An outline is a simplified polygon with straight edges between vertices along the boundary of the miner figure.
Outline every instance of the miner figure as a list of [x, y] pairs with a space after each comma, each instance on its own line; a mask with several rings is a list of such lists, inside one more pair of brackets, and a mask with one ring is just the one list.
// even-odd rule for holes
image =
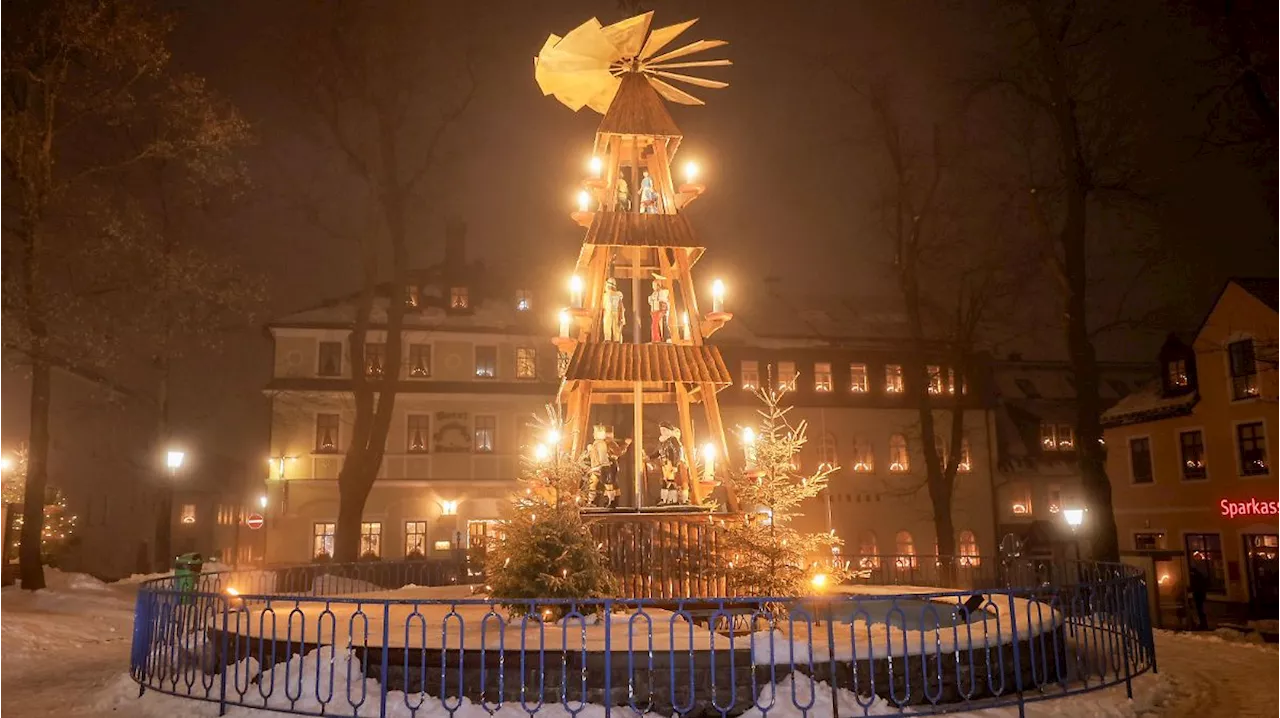
[[688, 468], [680, 431], [668, 422], [662, 422], [659, 426], [659, 446], [651, 458], [657, 459], [662, 473], [662, 484], [659, 505], [689, 504]]

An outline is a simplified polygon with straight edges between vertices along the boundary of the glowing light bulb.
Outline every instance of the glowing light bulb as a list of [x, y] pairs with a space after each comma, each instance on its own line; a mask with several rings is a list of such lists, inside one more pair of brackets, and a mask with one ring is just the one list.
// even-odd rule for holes
[[699, 169], [698, 165], [694, 162], [690, 161], [685, 164], [684, 169], [684, 175], [687, 184], [693, 184], [696, 180], [698, 175]]

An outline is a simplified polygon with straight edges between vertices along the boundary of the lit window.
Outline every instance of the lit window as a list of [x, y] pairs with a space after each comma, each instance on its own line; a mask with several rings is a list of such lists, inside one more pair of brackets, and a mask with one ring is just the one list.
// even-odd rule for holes
[[475, 419], [474, 442], [474, 451], [481, 453], [491, 453], [495, 451], [496, 437], [496, 417], [491, 415], [477, 415]]
[[196, 506], [193, 504], [183, 504], [181, 508], [180, 519], [182, 524], [194, 524], [196, 521]]
[[452, 549], [452, 544], [449, 540], [445, 539], [446, 540], [438, 540], [433, 543], [433, 549], [437, 551], [448, 551]]
[[496, 378], [497, 348], [493, 346], [475, 346], [475, 376], [478, 378]]
[[854, 363], [850, 365], [851, 379], [850, 391], [857, 393], [865, 393], [868, 389], [868, 382], [867, 365], [864, 363]]
[[1251, 398], [1258, 396], [1258, 388], [1254, 346], [1250, 338], [1228, 344], [1229, 366], [1232, 383], [1232, 395], [1235, 400]]
[[361, 558], [381, 558], [381, 528], [382, 526], [380, 522], [363, 522], [361, 525], [360, 548], [360, 554]]
[[755, 391], [759, 386], [759, 365], [757, 361], [751, 360], [742, 360], [741, 365], [740, 385], [744, 390]]
[[854, 439], [854, 449], [852, 471], [860, 473], [870, 473], [874, 471], [874, 455], [871, 443], [864, 438], [859, 437]]
[[334, 537], [336, 524], [331, 522], [324, 522], [313, 524], [313, 558], [332, 558], [334, 551]]
[[409, 414], [407, 418], [407, 450], [411, 453], [425, 453], [429, 451], [430, 421], [429, 415], [423, 414]]
[[960, 566], [979, 566], [981, 561], [976, 537], [972, 531], [968, 530], [963, 530], [959, 532], [957, 544], [957, 552], [960, 558]]
[[904, 473], [909, 471], [910, 466], [906, 440], [905, 436], [901, 434], [894, 434], [890, 437], [889, 450], [889, 471], [896, 473]]
[[1052, 514], [1060, 513], [1062, 505], [1061, 493], [1061, 487], [1057, 485], [1051, 485], [1047, 491], [1048, 501], [1048, 511]]
[[1011, 500], [1010, 507], [1012, 514], [1019, 517], [1028, 517], [1034, 514], [1030, 487], [1027, 484], [1019, 483], [1011, 485], [1009, 492]]
[[832, 389], [832, 376], [830, 363], [815, 363], [814, 367], [815, 383], [815, 391], [822, 392], [830, 392]]
[[1057, 430], [1056, 424], [1046, 423], [1041, 423], [1040, 428], [1040, 438], [1042, 449], [1049, 451], [1056, 451], [1058, 447], [1056, 430]]
[[1072, 426], [1068, 424], [1057, 424], [1057, 449], [1064, 451], [1068, 451], [1074, 449], [1074, 432]]
[[828, 433], [823, 436], [819, 446], [820, 461], [830, 466], [838, 466], [837, 445], [837, 441], [835, 435], [831, 433]]
[[947, 376], [947, 393], [954, 395], [956, 383], [956, 374], [954, 369], [948, 369]]
[[536, 355], [536, 350], [531, 347], [518, 347], [516, 350], [516, 375], [518, 379], [535, 379], [537, 374]]
[[1185, 534], [1186, 555], [1189, 566], [1192, 570], [1199, 570], [1208, 580], [1208, 590], [1212, 593], [1224, 593], [1226, 585], [1225, 578], [1225, 563], [1222, 550], [1221, 537], [1218, 533], [1212, 534]]
[[789, 361], [780, 361], [778, 364], [778, 390], [794, 390], [797, 374], [796, 366], [795, 362]]
[[898, 365], [886, 365], [885, 370], [885, 391], [888, 393], [902, 393], [904, 389], [902, 366]]
[[957, 466], [957, 472], [962, 473], [969, 473], [972, 469], [972, 462], [970, 450], [970, 444], [967, 437], [962, 437], [961, 444], [961, 451], [958, 465]]
[[879, 568], [880, 563], [879, 556], [879, 552], [875, 532], [868, 530], [863, 530], [859, 536], [859, 567], [863, 569], [872, 569]]
[[365, 372], [366, 376], [375, 377], [382, 377], [385, 371], [386, 355], [386, 345], [383, 343], [366, 343], [365, 348]]
[[1185, 359], [1177, 359], [1167, 363], [1167, 378], [1169, 387], [1182, 388], [1188, 386], [1189, 380], [1187, 372]]
[[526, 289], [521, 289], [516, 291], [516, 307], [517, 311], [529, 311], [532, 306], [532, 293]]
[[1150, 445], [1150, 439], [1146, 437], [1130, 438], [1129, 443], [1132, 477], [1132, 482], [1136, 484], [1154, 483]]
[[927, 365], [928, 383], [928, 393], [934, 395], [939, 395], [943, 393], [944, 387], [944, 379], [941, 367], [936, 365]]
[[1203, 433], [1197, 430], [1179, 432], [1180, 458], [1182, 469], [1182, 475], [1185, 480], [1196, 480], [1206, 478], [1204, 455]]
[[319, 342], [317, 375], [324, 377], [336, 377], [341, 376], [343, 346], [341, 342], [329, 342], [324, 341]]
[[408, 372], [410, 377], [415, 378], [426, 378], [431, 376], [431, 345], [423, 343], [414, 343], [409, 345], [409, 363]]
[[450, 291], [450, 308], [455, 309], [465, 309], [469, 307], [469, 296], [467, 287], [452, 287]]
[[316, 441], [315, 452], [320, 453], [333, 453], [338, 451], [339, 431], [339, 414], [324, 413], [316, 415]]
[[427, 523], [424, 521], [409, 521], [405, 523], [405, 554], [406, 558], [421, 558], [425, 557], [426, 551], [426, 531]]
[[1246, 476], [1259, 475], [1264, 475], [1268, 473], [1264, 427], [1262, 422], [1252, 422], [1237, 425], [1237, 440], [1241, 474]]
[[913, 538], [910, 532], [906, 531], [899, 531], [895, 536], [896, 550], [895, 565], [899, 568], [914, 568], [916, 564], [916, 555]]

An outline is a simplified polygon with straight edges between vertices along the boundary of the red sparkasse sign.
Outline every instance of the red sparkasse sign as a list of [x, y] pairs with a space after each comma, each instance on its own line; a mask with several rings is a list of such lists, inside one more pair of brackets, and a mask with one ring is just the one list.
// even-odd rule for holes
[[264, 524], [264, 517], [258, 513], [252, 513], [247, 516], [244, 523], [251, 529], [255, 530], [261, 528]]
[[1220, 514], [1229, 518], [1234, 518], [1238, 516], [1274, 516], [1280, 514], [1280, 506], [1277, 501], [1262, 501], [1252, 498], [1246, 501], [1233, 501], [1224, 498], [1219, 501]]

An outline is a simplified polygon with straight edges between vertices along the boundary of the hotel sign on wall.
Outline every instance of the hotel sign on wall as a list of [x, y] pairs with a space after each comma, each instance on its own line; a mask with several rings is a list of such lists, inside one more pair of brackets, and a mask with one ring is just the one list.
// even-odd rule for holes
[[1280, 508], [1277, 501], [1260, 501], [1256, 499], [1250, 499], [1246, 501], [1232, 501], [1228, 499], [1221, 499], [1219, 503], [1220, 515], [1230, 518], [1249, 516], [1275, 516], [1280, 515]]

